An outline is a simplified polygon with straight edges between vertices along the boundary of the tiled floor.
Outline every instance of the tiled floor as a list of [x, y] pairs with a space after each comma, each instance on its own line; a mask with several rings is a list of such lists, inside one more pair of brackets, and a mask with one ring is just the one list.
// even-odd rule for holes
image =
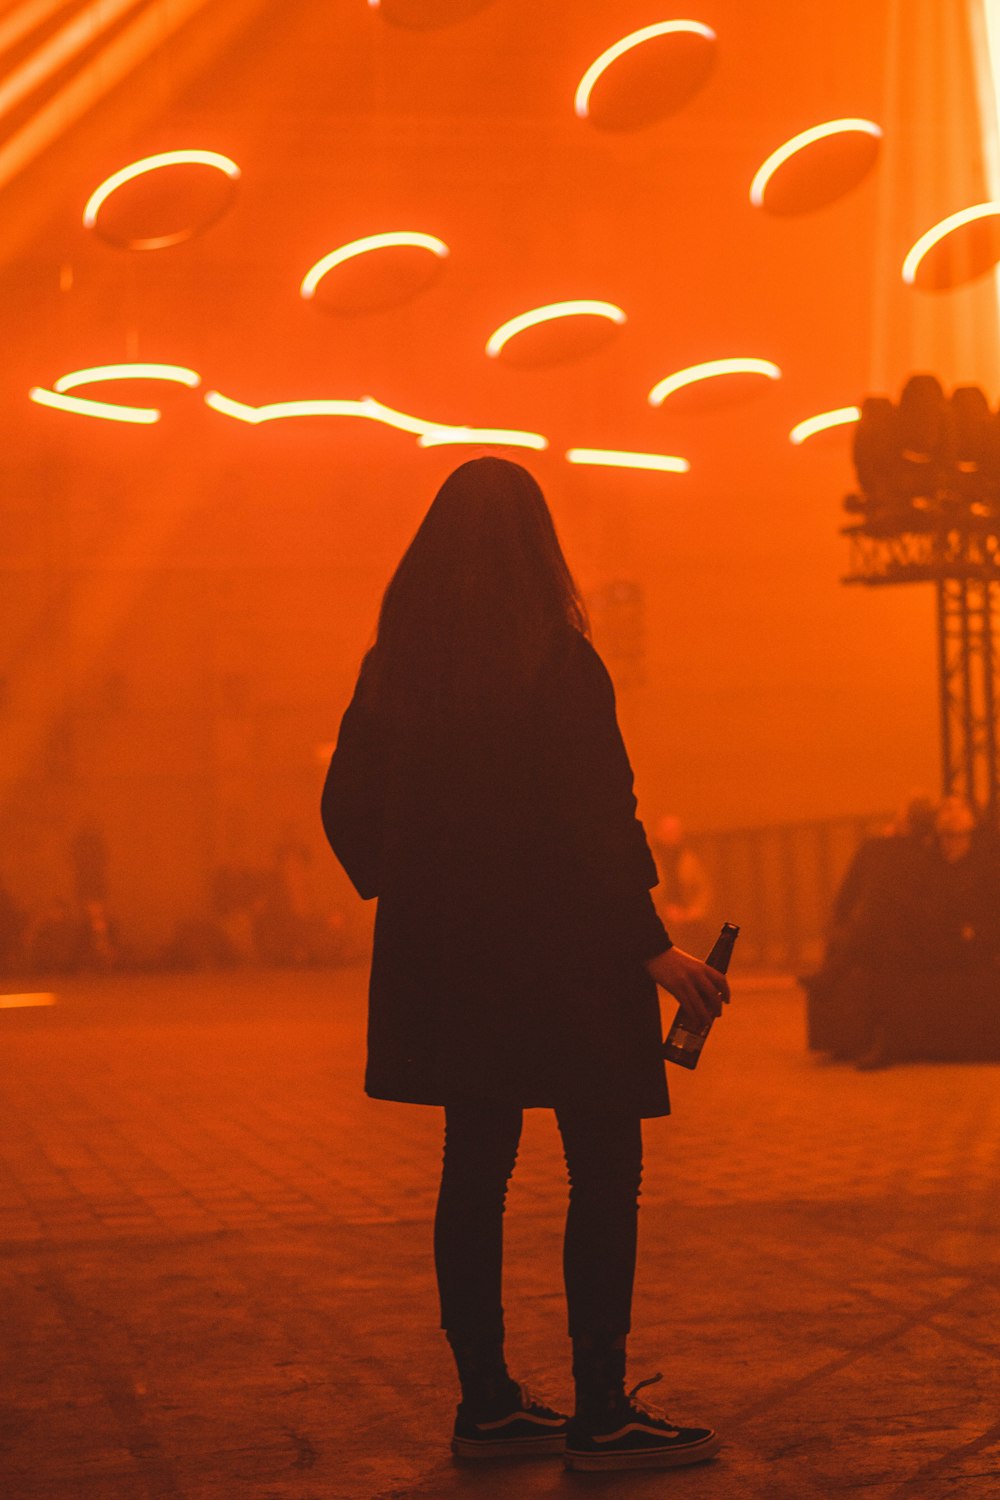
[[[429, 1230], [440, 1151], [440, 1112], [373, 1102], [361, 1095], [364, 971], [71, 981], [48, 1010], [0, 1010], [0, 1289], [3, 1344], [0, 1493], [9, 1500], [433, 1500], [454, 1495], [681, 1494], [696, 1500], [804, 1500], [855, 1491], [870, 1497], [1000, 1498], [1000, 1066], [912, 1065], [868, 1075], [806, 1055], [800, 997], [789, 987], [739, 989], [695, 1076], [671, 1070], [674, 1117], [648, 1124], [632, 1368], [636, 1379], [662, 1368], [667, 1409], [718, 1426], [727, 1443], [715, 1463], [672, 1474], [600, 1478], [565, 1475], [557, 1460], [470, 1473], [451, 1464], [446, 1441], [455, 1396], [447, 1351], [437, 1330]], [[557, 1398], [570, 1397], [559, 1260], [565, 1178], [552, 1117], [530, 1113], [508, 1210], [507, 1294], [511, 1363]]]

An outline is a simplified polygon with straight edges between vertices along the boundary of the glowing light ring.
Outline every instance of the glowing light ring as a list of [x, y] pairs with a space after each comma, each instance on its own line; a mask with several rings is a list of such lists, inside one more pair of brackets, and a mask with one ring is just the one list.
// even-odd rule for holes
[[629, 51], [642, 44], [659, 36], [674, 33], [682, 33], [698, 35], [709, 41], [716, 41], [716, 33], [708, 26], [700, 22], [685, 20], [678, 20], [655, 24], [641, 29], [625, 37], [602, 53], [586, 71], [578, 86], [575, 97], [575, 112], [579, 118], [588, 118], [590, 95], [597, 80], [612, 63]]
[[858, 421], [861, 415], [860, 408], [855, 405], [824, 412], [798, 423], [790, 432], [789, 437], [792, 444], [798, 446], [811, 437], [823, 431]]
[[548, 439], [538, 434], [515, 430], [483, 428], [449, 427], [438, 427], [419, 435], [418, 445], [423, 448], [459, 444], [489, 445], [521, 447], [543, 452], [548, 446]]
[[650, 470], [677, 473], [687, 473], [690, 468], [689, 461], [675, 456], [623, 451], [582, 448], [572, 448], [566, 452], [567, 461], [575, 464]]
[[450, 253], [447, 245], [437, 237], [417, 232], [400, 232], [372, 235], [347, 243], [320, 259], [307, 273], [300, 286], [300, 295], [308, 301], [314, 296], [320, 282], [331, 269], [347, 260], [368, 252], [386, 248], [409, 247], [426, 249], [441, 259]]
[[159, 421], [162, 413], [157, 409], [128, 406], [77, 397], [33, 386], [29, 393], [30, 399], [37, 404], [70, 413], [108, 420], [134, 424], [149, 425]]
[[619, 325], [627, 321], [625, 312], [615, 305], [605, 302], [585, 299], [548, 304], [518, 315], [504, 323], [491, 334], [486, 344], [486, 354], [492, 358], [497, 357], [509, 340], [522, 331], [545, 322], [571, 316], [588, 315], [603, 317]]
[[131, 379], [158, 379], [179, 384], [194, 390], [200, 383], [201, 378], [197, 373], [184, 367], [166, 364], [140, 363], [128, 363], [87, 368], [68, 373], [54, 382], [53, 388], [56, 393], [65, 393], [86, 384]]
[[83, 217], [84, 227], [91, 229], [95, 227], [99, 211], [108, 198], [124, 184], [148, 172], [168, 166], [190, 164], [211, 166], [221, 171], [234, 182], [240, 178], [240, 168], [229, 158], [219, 153], [200, 150], [179, 150], [157, 154], [141, 159], [111, 175], [92, 194], [85, 207]]
[[917, 240], [904, 259], [902, 270], [902, 278], [905, 284], [914, 284], [920, 263], [931, 248], [950, 233], [966, 224], [992, 216], [1000, 216], [1000, 203], [988, 202], [956, 213], [941, 221]]
[[678, 371], [658, 382], [650, 391], [647, 399], [650, 405], [659, 407], [667, 396], [688, 385], [708, 379], [731, 374], [759, 374], [773, 380], [780, 379], [782, 372], [778, 366], [769, 361], [752, 358], [732, 358], [705, 362]]
[[750, 189], [750, 202], [757, 207], [762, 206], [767, 185], [774, 173], [795, 154], [818, 141], [837, 134], [854, 132], [866, 134], [880, 140], [883, 132], [875, 122], [864, 119], [846, 118], [825, 123], [803, 131], [786, 142], [768, 157], [754, 176]]
[[425, 421], [395, 410], [369, 396], [365, 396], [361, 404], [366, 407], [366, 413], [371, 419], [400, 430], [418, 435], [440, 429], [442, 424]]
[[372, 412], [368, 403], [361, 401], [332, 399], [300, 400], [267, 404], [257, 407], [239, 402], [214, 390], [205, 393], [205, 404], [215, 411], [252, 425], [259, 425], [270, 421], [300, 417], [323, 416], [372, 417]]

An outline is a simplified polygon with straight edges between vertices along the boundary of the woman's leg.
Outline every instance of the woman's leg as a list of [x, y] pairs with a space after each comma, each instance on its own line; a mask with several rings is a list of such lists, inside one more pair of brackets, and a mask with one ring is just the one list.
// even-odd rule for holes
[[502, 1256], [503, 1218], [507, 1186], [515, 1163], [522, 1122], [521, 1109], [493, 1101], [467, 1100], [446, 1107], [443, 1169], [434, 1227], [434, 1250], [441, 1309], [441, 1324], [455, 1353], [465, 1402], [481, 1407], [510, 1394], [510, 1383], [503, 1356]]
[[638, 1204], [642, 1166], [641, 1120], [634, 1115], [577, 1108], [556, 1111], [570, 1177], [570, 1197], [564, 1241], [564, 1270], [570, 1333], [573, 1343], [578, 1411], [617, 1400], [623, 1392], [626, 1336], [631, 1327], [631, 1307], [636, 1259]]

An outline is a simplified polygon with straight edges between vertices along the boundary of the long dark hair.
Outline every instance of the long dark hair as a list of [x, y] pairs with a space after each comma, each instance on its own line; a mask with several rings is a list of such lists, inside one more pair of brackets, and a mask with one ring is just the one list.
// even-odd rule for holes
[[402, 725], [471, 723], [507, 712], [521, 702], [548, 658], [575, 633], [590, 634], [585, 607], [566, 563], [545, 498], [533, 476], [517, 463], [490, 455], [465, 462], [445, 480], [398, 565], [383, 595], [375, 643], [366, 659], [363, 674], [370, 700], [389, 718]]

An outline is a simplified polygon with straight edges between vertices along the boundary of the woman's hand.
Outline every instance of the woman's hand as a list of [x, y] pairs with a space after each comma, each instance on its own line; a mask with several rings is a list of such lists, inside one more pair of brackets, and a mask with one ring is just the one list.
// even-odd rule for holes
[[722, 1004], [730, 1001], [729, 985], [725, 976], [692, 955], [674, 946], [646, 962], [646, 970], [657, 983], [677, 999], [687, 1022], [693, 1029], [702, 1030], [721, 1013]]

